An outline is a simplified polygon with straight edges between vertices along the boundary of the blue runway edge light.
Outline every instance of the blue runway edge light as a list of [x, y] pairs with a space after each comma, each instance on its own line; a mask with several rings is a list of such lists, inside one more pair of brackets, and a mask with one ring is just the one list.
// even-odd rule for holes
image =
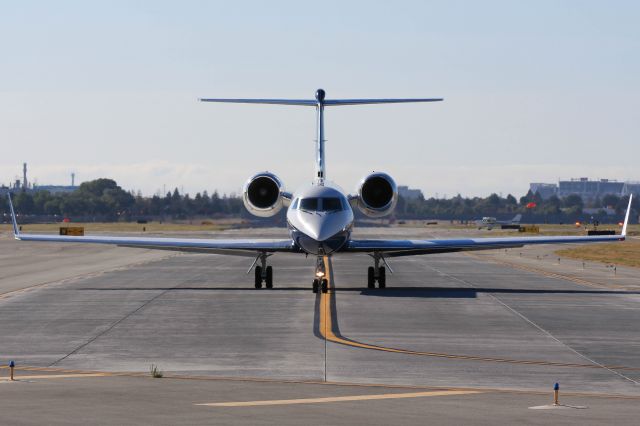
[[11, 368], [15, 367], [15, 364], [13, 360], [12, 359], [9, 363], [9, 367]]
[[559, 383], [555, 383], [554, 388], [555, 391], [559, 390]]

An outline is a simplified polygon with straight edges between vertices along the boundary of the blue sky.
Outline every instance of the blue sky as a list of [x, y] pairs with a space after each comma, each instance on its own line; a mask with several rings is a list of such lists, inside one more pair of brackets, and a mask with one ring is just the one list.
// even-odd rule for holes
[[250, 174], [267, 169], [278, 174], [292, 190], [309, 181], [313, 172], [314, 110], [294, 107], [200, 104], [197, 97], [311, 97], [317, 87], [324, 87], [329, 97], [388, 97], [443, 96], [444, 103], [334, 108], [327, 111], [327, 176], [351, 191], [360, 177], [372, 170], [385, 170], [402, 183], [422, 189], [426, 195], [487, 195], [493, 192], [523, 194], [531, 181], [548, 181], [579, 176], [640, 180], [640, 54], [640, 2], [520, 1], [269, 2], [187, 1], [68, 2], [0, 1], [0, 139], [5, 155], [0, 157], [0, 184], [19, 176], [23, 160], [29, 163], [31, 177], [42, 184], [66, 183], [74, 170], [80, 181], [110, 175], [126, 188], [150, 194], [164, 188], [180, 187], [193, 194], [204, 189], [237, 192]]

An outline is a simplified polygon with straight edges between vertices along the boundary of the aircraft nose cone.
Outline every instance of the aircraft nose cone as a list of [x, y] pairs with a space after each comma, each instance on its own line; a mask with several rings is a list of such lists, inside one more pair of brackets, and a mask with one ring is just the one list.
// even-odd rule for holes
[[333, 236], [341, 230], [340, 226], [335, 226], [337, 225], [329, 223], [325, 223], [317, 229], [315, 239], [318, 241], [325, 241]]
[[317, 241], [324, 241], [330, 238], [342, 230], [343, 225], [342, 222], [333, 218], [322, 218], [318, 217], [311, 220], [306, 221], [304, 228], [305, 234]]

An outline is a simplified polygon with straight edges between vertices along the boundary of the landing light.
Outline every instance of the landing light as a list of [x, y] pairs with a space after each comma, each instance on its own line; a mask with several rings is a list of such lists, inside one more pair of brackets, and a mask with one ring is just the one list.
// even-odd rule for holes
[[324, 276], [324, 272], [322, 271], [317, 271], [316, 274], [317, 277], [322, 277]]

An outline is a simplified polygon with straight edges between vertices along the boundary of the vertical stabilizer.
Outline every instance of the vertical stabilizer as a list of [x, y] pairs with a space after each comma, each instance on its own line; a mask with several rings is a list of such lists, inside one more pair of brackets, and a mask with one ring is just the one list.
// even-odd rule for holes
[[325, 145], [324, 130], [324, 107], [325, 91], [319, 88], [316, 92], [317, 107], [316, 105], [317, 117], [317, 128], [316, 151], [316, 180], [318, 184], [323, 185], [326, 177], [325, 160], [325, 150], [324, 143]]

